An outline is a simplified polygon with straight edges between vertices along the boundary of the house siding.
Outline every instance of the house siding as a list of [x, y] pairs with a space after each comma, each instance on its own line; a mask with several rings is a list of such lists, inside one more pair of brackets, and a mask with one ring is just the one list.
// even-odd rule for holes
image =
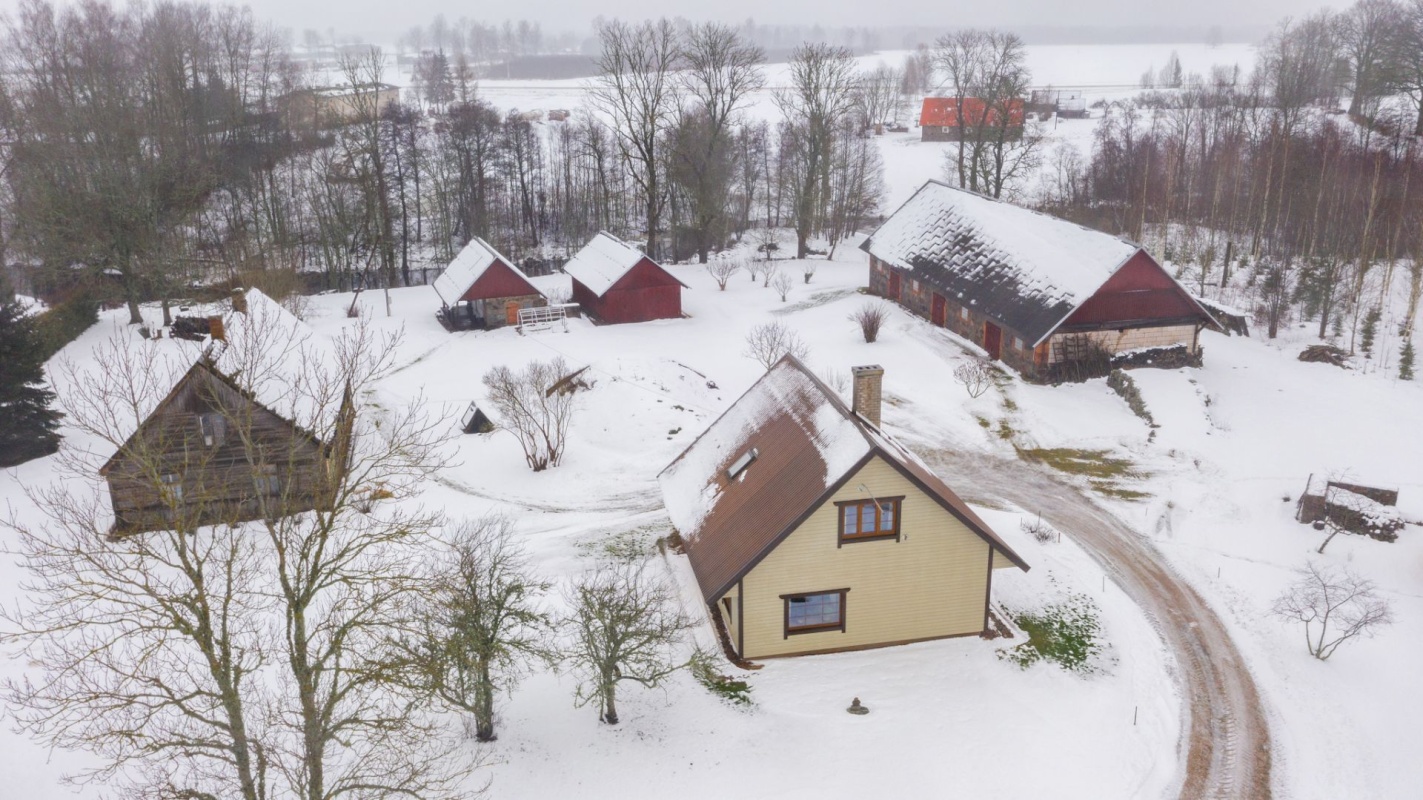
[[1199, 327], [1195, 325], [1170, 325], [1168, 326], [1132, 328], [1071, 333], [1056, 333], [1051, 336], [1048, 343], [1050, 347], [1049, 363], [1060, 363], [1063, 359], [1063, 339], [1085, 337], [1113, 354], [1137, 349], [1185, 345], [1193, 354], [1196, 350]]
[[[953, 636], [983, 633], [989, 585], [989, 545], [887, 462], [875, 457], [848, 480], [840, 491], [818, 508], [742, 579], [740, 605], [745, 617], [728, 626], [735, 645], [739, 640], [744, 658], [761, 658], [869, 647]], [[840, 544], [836, 502], [868, 498], [901, 496], [901, 538]], [[847, 589], [843, 630], [785, 635], [785, 607], [782, 595]]]
[[614, 324], [644, 322], [660, 319], [681, 318], [681, 284], [661, 267], [645, 257], [636, 266], [600, 297], [578, 279], [573, 279], [573, 300], [591, 315], [606, 323]]

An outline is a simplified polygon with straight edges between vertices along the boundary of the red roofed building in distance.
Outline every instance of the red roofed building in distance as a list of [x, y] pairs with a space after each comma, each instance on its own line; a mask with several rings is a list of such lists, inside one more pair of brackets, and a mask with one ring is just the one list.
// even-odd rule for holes
[[[1000, 127], [1001, 114], [999, 107], [986, 107], [985, 101], [980, 98], [968, 97], [963, 99], [962, 108], [957, 98], [931, 97], [924, 99], [920, 115], [921, 137], [922, 141], [962, 141], [964, 129], [979, 126]], [[1025, 106], [1022, 99], [1016, 98], [1007, 101], [1007, 126], [1011, 135], [1018, 136], [1022, 133], [1025, 117]]]

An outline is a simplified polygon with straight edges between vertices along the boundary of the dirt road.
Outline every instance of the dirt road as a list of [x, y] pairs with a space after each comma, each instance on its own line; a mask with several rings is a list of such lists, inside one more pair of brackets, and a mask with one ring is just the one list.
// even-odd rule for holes
[[1180, 793], [1182, 800], [1239, 798], [1262, 799], [1271, 797], [1271, 760], [1269, 731], [1255, 684], [1222, 621], [1186, 581], [1174, 574], [1152, 543], [1095, 503], [1084, 491], [1040, 466], [996, 456], [943, 450], [922, 453], [931, 466], [954, 487], [970, 487], [979, 494], [964, 499], [1006, 502], [1036, 513], [1074, 540], [1100, 562], [1117, 585], [1149, 616], [1177, 661], [1187, 706], [1183, 712], [1183, 778]]

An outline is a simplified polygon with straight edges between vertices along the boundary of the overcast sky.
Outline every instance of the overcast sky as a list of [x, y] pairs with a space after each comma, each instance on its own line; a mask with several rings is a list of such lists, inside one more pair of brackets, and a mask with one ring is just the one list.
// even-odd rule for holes
[[[1344, 0], [1110, 0], [1016, 0], [985, 3], [978, 0], [688, 0], [529, 0], [517, 3], [475, 3], [444, 0], [252, 0], [248, 4], [258, 16], [299, 32], [307, 28], [390, 40], [413, 25], [426, 23], [440, 12], [452, 21], [462, 16], [492, 21], [525, 18], [540, 22], [548, 33], [585, 30], [596, 16], [642, 19], [664, 15], [739, 22], [751, 17], [763, 24], [791, 23], [864, 26], [909, 25], [950, 28], [971, 25], [1029, 25], [1115, 27], [1172, 26], [1240, 28], [1271, 24], [1286, 15], [1301, 16], [1325, 6], [1344, 7]], [[0, 0], [0, 9], [13, 10], [20, 0]]]

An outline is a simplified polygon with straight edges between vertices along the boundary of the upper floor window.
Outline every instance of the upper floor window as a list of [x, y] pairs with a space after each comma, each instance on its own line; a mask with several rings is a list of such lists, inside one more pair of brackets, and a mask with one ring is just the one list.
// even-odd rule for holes
[[280, 494], [280, 481], [276, 473], [276, 467], [272, 465], [258, 465], [254, 470], [254, 487], [259, 496], [276, 496]]
[[220, 446], [225, 443], [226, 429], [226, 419], [220, 413], [214, 412], [198, 414], [199, 424], [205, 446], [212, 447]]
[[183, 502], [184, 498], [184, 493], [181, 475], [173, 473], [161, 475], [161, 490], [164, 502], [168, 504], [178, 504]]
[[898, 540], [900, 536], [900, 505], [903, 497], [893, 497], [850, 501], [837, 504], [839, 512], [839, 540], [841, 544], [847, 542], [890, 538]]

